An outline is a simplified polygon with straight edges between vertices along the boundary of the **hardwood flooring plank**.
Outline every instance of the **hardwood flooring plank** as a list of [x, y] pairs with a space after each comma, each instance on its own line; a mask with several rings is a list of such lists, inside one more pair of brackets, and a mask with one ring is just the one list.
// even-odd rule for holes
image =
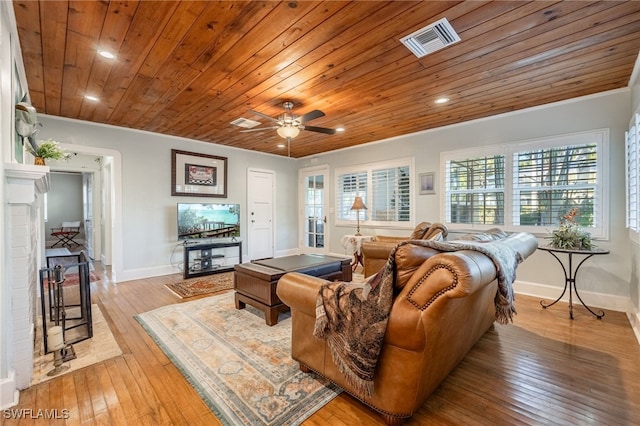
[[78, 402], [76, 395], [75, 382], [72, 374], [68, 374], [63, 376], [62, 376], [63, 402], [63, 409], [67, 410], [68, 417], [65, 421], [65, 425], [70, 426], [74, 426], [82, 424], [80, 420], [80, 416]]
[[78, 401], [78, 409], [80, 420], [83, 425], [95, 425], [96, 421], [94, 415], [92, 404], [84, 371], [93, 371], [92, 366], [84, 370], [79, 370], [71, 374], [73, 375], [77, 401]]

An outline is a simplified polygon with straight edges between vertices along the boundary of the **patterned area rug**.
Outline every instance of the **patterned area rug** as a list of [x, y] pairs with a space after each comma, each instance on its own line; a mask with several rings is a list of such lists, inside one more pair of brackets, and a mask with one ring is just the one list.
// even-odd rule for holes
[[297, 362], [291, 359], [291, 320], [288, 314], [282, 315], [277, 325], [270, 327], [265, 324], [263, 313], [248, 306], [240, 311], [234, 308], [233, 292], [163, 307], [135, 317], [197, 391], [224, 425], [298, 425], [340, 393], [340, 389], [319, 379], [314, 375], [301, 372]]
[[207, 294], [218, 292], [224, 290], [232, 289], [234, 287], [233, 276], [234, 272], [227, 272], [225, 273], [215, 274], [203, 277], [189, 279], [181, 282], [165, 284], [165, 286], [180, 298], [187, 298]]

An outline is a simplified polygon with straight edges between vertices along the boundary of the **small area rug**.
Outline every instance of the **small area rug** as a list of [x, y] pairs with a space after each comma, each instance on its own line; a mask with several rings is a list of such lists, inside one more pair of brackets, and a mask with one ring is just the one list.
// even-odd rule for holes
[[[89, 339], [73, 344], [77, 358], [69, 361], [64, 364], [70, 367], [62, 374], [67, 374], [90, 365], [121, 355], [122, 351], [115, 339], [98, 305], [94, 304], [91, 305], [92, 313], [93, 337]], [[36, 341], [34, 357], [34, 368], [31, 385], [34, 385], [59, 376], [49, 376], [46, 374], [54, 368], [53, 361], [54, 353], [44, 354], [44, 343], [42, 335], [42, 322], [41, 317], [38, 317], [38, 324], [36, 328]]]
[[165, 286], [180, 298], [186, 298], [218, 292], [224, 290], [232, 289], [234, 285], [233, 278], [233, 272], [225, 272], [227, 273], [214, 274], [203, 277], [189, 279], [181, 282], [165, 284]]
[[340, 389], [314, 375], [301, 372], [297, 362], [291, 359], [291, 320], [289, 314], [282, 314], [277, 325], [270, 327], [265, 324], [264, 314], [249, 306], [241, 310], [235, 309], [233, 291], [188, 302], [163, 307], [135, 316], [139, 322], [202, 397], [205, 402], [224, 425], [298, 425], [340, 393]]

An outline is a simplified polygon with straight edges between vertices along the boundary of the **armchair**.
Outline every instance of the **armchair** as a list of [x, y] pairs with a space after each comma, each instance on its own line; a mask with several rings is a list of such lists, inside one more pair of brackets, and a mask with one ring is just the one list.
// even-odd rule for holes
[[[394, 254], [393, 296], [382, 343], [373, 374], [373, 393], [368, 393], [351, 384], [335, 361], [331, 342], [313, 335], [316, 324], [316, 307], [320, 290], [327, 281], [314, 277], [297, 273], [287, 273], [278, 282], [277, 295], [291, 309], [292, 327], [292, 358], [298, 361], [302, 371], [314, 371], [330, 380], [374, 410], [381, 414], [387, 424], [398, 425], [411, 417], [497, 319], [502, 321], [498, 302], [504, 283], [503, 276], [487, 253], [487, 248], [455, 250], [457, 243], [459, 248], [473, 245], [467, 241], [457, 242], [412, 241], [399, 245]], [[525, 259], [537, 249], [537, 240], [532, 234], [518, 233], [498, 238], [493, 237], [494, 242], [476, 243], [482, 245], [501, 245], [500, 250], [514, 254], [516, 259]]]
[[440, 241], [445, 239], [448, 234], [448, 229], [444, 224], [436, 223], [423, 222], [416, 226], [410, 237], [377, 236], [371, 241], [362, 242], [362, 252], [364, 264], [364, 276], [368, 277], [380, 271], [385, 264], [391, 252], [399, 243], [410, 240], [433, 240]]

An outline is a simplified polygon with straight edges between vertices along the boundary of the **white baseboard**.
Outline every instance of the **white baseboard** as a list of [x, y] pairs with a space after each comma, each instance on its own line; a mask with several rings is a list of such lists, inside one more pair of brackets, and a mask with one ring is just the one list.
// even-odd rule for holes
[[640, 345], [640, 312], [633, 313], [629, 312], [627, 315], [637, 340]]
[[[183, 271], [174, 266], [168, 265], [154, 267], [134, 269], [122, 271], [116, 278], [116, 283], [159, 276], [181, 273]], [[276, 253], [276, 257], [279, 257], [298, 254], [300, 252], [296, 249], [292, 249], [288, 250], [283, 250]], [[247, 262], [252, 259], [247, 259], [243, 255], [243, 262]]]
[[[629, 297], [626, 297], [580, 290], [580, 296], [585, 303], [590, 307], [610, 310], [627, 313], [631, 311], [630, 307], [631, 303]], [[514, 282], [514, 291], [517, 293], [541, 298], [550, 301], [555, 300], [562, 293], [562, 288], [556, 286], [552, 286], [535, 283], [520, 281]], [[567, 291], [561, 300], [568, 303], [569, 299], [569, 292]], [[574, 292], [574, 303], [580, 303]]]
[[14, 370], [9, 370], [8, 377], [4, 379], [0, 379], [0, 409], [4, 410], [13, 406], [17, 405], [19, 401], [19, 392], [17, 389], [15, 378], [15, 374]]

